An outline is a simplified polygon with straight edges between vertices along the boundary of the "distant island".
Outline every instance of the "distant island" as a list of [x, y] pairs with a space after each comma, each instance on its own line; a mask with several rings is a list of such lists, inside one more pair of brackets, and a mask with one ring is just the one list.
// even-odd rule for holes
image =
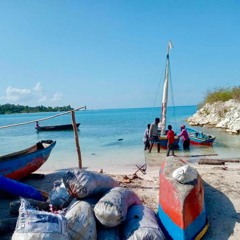
[[32, 107], [28, 106], [17, 105], [11, 104], [3, 104], [5, 105], [0, 105], [0, 114], [5, 114], [22, 113], [28, 113], [45, 112], [55, 112], [70, 111], [74, 109], [69, 105], [67, 106], [57, 107], [46, 107], [41, 105], [41, 106]]
[[221, 88], [208, 93], [205, 98], [203, 103], [199, 105], [199, 110], [191, 117], [187, 119], [189, 125], [194, 126], [210, 126], [223, 129], [230, 133], [235, 134], [240, 134], [240, 87], [235, 87], [233, 88], [229, 88], [225, 89]]

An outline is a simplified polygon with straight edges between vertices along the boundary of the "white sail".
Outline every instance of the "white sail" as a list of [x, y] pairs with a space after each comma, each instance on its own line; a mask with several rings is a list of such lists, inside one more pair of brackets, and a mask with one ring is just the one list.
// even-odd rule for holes
[[162, 103], [162, 117], [161, 130], [161, 134], [164, 135], [165, 135], [166, 125], [166, 119], [167, 109], [168, 95], [168, 91], [169, 73], [169, 52], [171, 48], [172, 50], [172, 44], [170, 40], [169, 42], [167, 51], [166, 62], [165, 75], [165, 79], [163, 88]]

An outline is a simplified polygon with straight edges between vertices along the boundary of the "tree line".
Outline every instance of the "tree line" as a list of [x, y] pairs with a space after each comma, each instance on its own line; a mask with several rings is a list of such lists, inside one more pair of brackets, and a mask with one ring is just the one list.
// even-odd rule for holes
[[74, 109], [69, 105], [67, 106], [57, 107], [46, 107], [41, 105], [41, 106], [32, 107], [28, 106], [17, 105], [11, 104], [3, 104], [5, 105], [0, 105], [0, 114], [4, 114], [21, 113], [27, 113], [44, 112], [54, 112], [69, 111]]

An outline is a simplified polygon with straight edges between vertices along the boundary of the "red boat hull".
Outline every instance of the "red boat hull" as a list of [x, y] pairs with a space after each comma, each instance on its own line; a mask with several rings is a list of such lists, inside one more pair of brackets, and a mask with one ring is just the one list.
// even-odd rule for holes
[[33, 172], [37, 170], [46, 162], [49, 157], [52, 150], [56, 143], [56, 141], [46, 140], [48, 141], [43, 141], [36, 144], [31, 147], [24, 150], [3, 156], [0, 157], [0, 175], [13, 179], [18, 180], [27, 176]]
[[174, 157], [168, 157], [161, 167], [159, 179], [159, 196], [158, 215], [165, 230], [172, 239], [193, 239], [204, 235], [208, 227], [207, 215], [206, 212], [204, 198], [204, 190], [202, 180], [200, 175], [192, 182], [188, 184], [182, 184], [176, 181], [172, 176], [172, 172], [185, 164], [178, 159]]

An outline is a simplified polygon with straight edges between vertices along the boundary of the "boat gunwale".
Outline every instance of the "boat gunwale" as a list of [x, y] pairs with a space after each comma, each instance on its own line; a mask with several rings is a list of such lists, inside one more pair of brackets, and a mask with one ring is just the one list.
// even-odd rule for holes
[[[1, 156], [0, 157], [0, 163], [3, 162], [11, 161], [15, 159], [21, 158], [27, 155], [31, 154], [35, 154], [37, 152], [41, 152], [43, 150], [47, 149], [53, 145], [54, 144], [55, 146], [56, 141], [51, 140], [52, 142], [50, 143], [44, 142], [44, 140], [35, 144], [28, 148], [15, 152]], [[43, 148], [39, 149], [37, 145], [39, 143], [41, 143]]]

